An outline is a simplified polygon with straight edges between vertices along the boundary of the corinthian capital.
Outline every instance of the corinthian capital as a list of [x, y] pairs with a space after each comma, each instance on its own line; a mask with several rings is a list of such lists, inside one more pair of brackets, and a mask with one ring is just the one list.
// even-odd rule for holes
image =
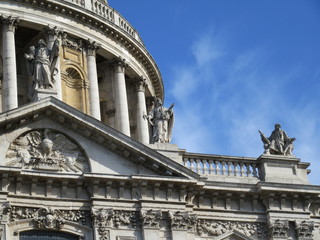
[[96, 54], [96, 50], [98, 50], [101, 46], [94, 41], [93, 41], [89, 39], [86, 42], [86, 47], [88, 55], [95, 56]]
[[141, 77], [134, 80], [136, 84], [137, 91], [144, 92], [146, 87], [148, 86], [148, 85], [145, 78], [142, 75]]
[[3, 26], [5, 30], [14, 32], [19, 22], [19, 18], [17, 17], [8, 16], [0, 15], [0, 22]]
[[127, 68], [129, 66], [125, 59], [120, 56], [118, 57], [113, 60], [113, 64], [117, 72], [123, 72], [124, 74], [125, 68]]

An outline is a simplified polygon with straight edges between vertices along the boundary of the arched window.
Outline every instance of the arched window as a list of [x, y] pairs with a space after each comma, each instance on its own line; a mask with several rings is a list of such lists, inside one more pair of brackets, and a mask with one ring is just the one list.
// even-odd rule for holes
[[71, 234], [60, 232], [50, 231], [46, 231], [42, 230], [42, 231], [33, 230], [31, 231], [20, 232], [20, 240], [79, 240], [79, 236], [76, 236]]

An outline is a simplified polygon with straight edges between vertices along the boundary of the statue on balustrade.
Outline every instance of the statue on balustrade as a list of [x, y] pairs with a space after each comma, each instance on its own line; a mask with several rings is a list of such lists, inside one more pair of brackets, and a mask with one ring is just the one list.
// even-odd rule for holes
[[174, 119], [173, 110], [174, 104], [171, 105], [168, 109], [164, 107], [163, 106], [161, 99], [156, 99], [154, 109], [152, 109], [148, 115], [144, 115], [144, 118], [148, 119], [149, 122], [151, 126], [150, 144], [151, 143], [169, 143], [171, 140], [172, 131]]
[[56, 74], [57, 70], [55, 67], [58, 55], [59, 55], [59, 42], [57, 39], [54, 43], [51, 49], [47, 48], [47, 46], [44, 40], [40, 39], [36, 47], [32, 45], [29, 49], [29, 53], [25, 53], [25, 57], [27, 60], [29, 68], [29, 73], [31, 77], [32, 75], [33, 81], [33, 90], [44, 89], [54, 89], [54, 80], [53, 76]]
[[294, 148], [292, 143], [297, 139], [293, 138], [289, 138], [285, 131], [281, 129], [281, 125], [279, 124], [275, 124], [275, 129], [271, 134], [269, 138], [265, 137], [265, 135], [259, 130], [262, 142], [264, 143], [264, 150], [265, 148], [264, 154], [271, 154], [276, 155], [291, 156]]

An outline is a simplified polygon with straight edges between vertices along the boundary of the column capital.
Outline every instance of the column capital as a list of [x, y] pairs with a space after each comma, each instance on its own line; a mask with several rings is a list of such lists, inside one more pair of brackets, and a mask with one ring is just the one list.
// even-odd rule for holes
[[142, 77], [134, 79], [134, 82], [136, 86], [136, 90], [139, 92], [145, 92], [145, 89], [148, 85], [145, 78], [141, 76]]
[[113, 64], [116, 70], [116, 72], [119, 72], [124, 73], [125, 71], [125, 67], [126, 69], [129, 65], [126, 60], [127, 59], [125, 59], [120, 56], [118, 57], [113, 60]]
[[15, 32], [15, 30], [19, 22], [19, 18], [17, 17], [8, 16], [0, 15], [0, 22], [4, 27], [6, 30], [10, 31]]
[[87, 54], [91, 56], [95, 56], [96, 54], [96, 52], [99, 48], [100, 50], [101, 45], [96, 43], [96, 42], [89, 39], [85, 42], [85, 43], [87, 51]]

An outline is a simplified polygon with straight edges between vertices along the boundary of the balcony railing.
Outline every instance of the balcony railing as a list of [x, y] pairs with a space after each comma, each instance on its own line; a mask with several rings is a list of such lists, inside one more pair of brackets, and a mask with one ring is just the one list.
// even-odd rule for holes
[[255, 178], [259, 179], [259, 165], [255, 159], [247, 158], [241, 158], [224, 156], [206, 155], [199, 155], [193, 154], [195, 155], [184, 155], [183, 162], [184, 166], [196, 172], [201, 175], [212, 175], [221, 176], [236, 177]]
[[114, 9], [109, 6], [106, 1], [102, 0], [64, 0], [62, 1], [68, 2], [88, 10], [108, 21], [114, 24], [120, 28], [127, 33], [136, 40], [142, 44], [143, 44], [142, 40], [137, 32], [126, 19], [125, 19]]

